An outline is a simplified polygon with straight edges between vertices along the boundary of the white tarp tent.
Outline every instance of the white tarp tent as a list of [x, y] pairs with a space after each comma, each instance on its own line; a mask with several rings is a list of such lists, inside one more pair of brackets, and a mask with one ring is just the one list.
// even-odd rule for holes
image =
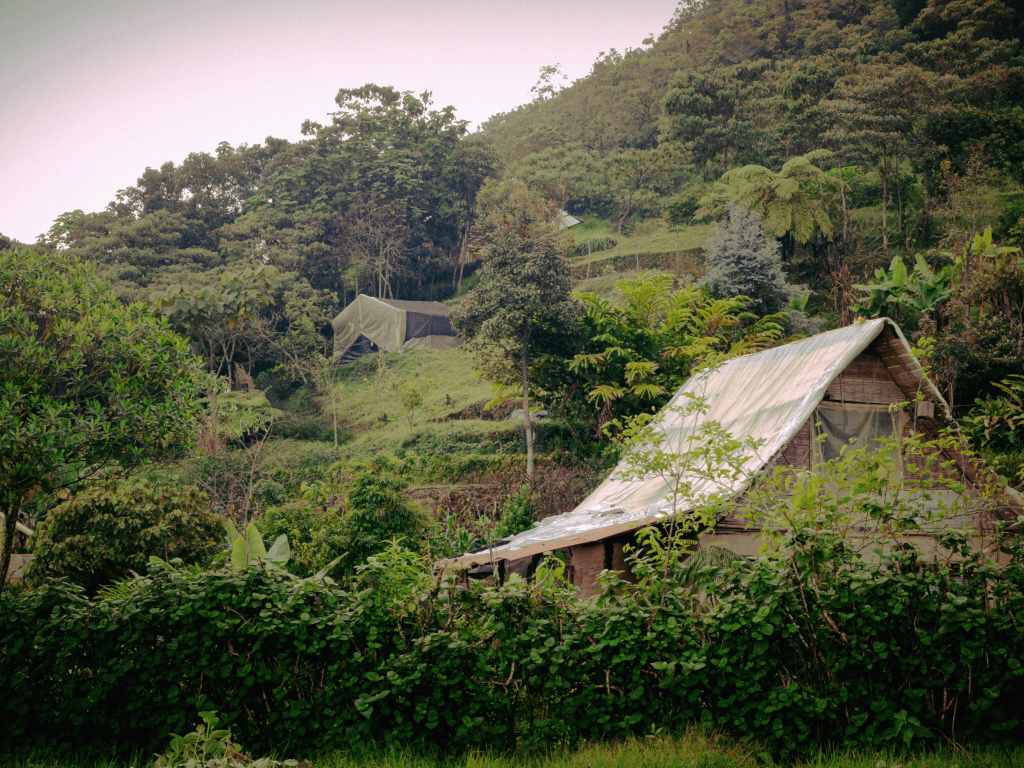
[[334, 340], [333, 364], [342, 366], [378, 348], [390, 352], [405, 352], [416, 349], [438, 350], [455, 348], [464, 344], [452, 327], [448, 317], [450, 307], [438, 302], [422, 302], [379, 299], [364, 295], [360, 295], [333, 320]]
[[[653, 423], [665, 436], [665, 451], [679, 453], [704, 421], [716, 421], [736, 439], [753, 438], [762, 442], [759, 449], [746, 451], [740, 478], [725, 487], [697, 479], [691, 498], [679, 501], [678, 512], [691, 510], [694, 502], [716, 492], [736, 497], [792, 437], [819, 405], [830, 383], [887, 328], [891, 329], [901, 350], [900, 362], [919, 387], [949, 416], [949, 409], [939, 392], [925, 377], [897, 325], [884, 317], [817, 335], [807, 339], [732, 360], [705, 375], [695, 375], [680, 389]], [[534, 527], [484, 552], [468, 553], [451, 561], [465, 565], [497, 559], [516, 559], [552, 550], [597, 541], [664, 519], [672, 508], [669, 483], [660, 477], [638, 480], [623, 480], [618, 468], [572, 512], [539, 521]], [[705, 416], [680, 414], [690, 395], [705, 397], [709, 409]]]

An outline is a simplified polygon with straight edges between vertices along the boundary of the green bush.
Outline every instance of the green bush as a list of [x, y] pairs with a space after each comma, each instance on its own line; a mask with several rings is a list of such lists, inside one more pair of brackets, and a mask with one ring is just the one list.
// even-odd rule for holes
[[327, 566], [332, 560], [347, 553], [350, 547], [349, 532], [344, 518], [339, 510], [315, 506], [303, 501], [283, 506], [269, 508], [259, 519], [259, 526], [267, 541], [275, 540], [280, 534], [286, 534], [291, 548], [291, 559], [287, 566], [287, 570], [301, 577], [311, 576]]
[[[354, 470], [346, 516], [367, 560], [348, 579], [302, 581], [265, 563], [216, 571], [181, 569], [157, 559], [143, 576], [89, 600], [79, 588], [59, 580], [1, 599], [0, 718], [10, 741], [59, 742], [80, 749], [156, 745], [210, 709], [254, 752], [308, 752], [367, 742], [398, 743], [432, 749], [496, 749], [638, 735], [700, 722], [764, 744], [777, 756], [847, 746], [897, 751], [927, 743], [1023, 743], [1020, 702], [1024, 699], [1024, 544], [1014, 533], [992, 542], [1000, 550], [971, 551], [972, 533], [953, 522], [1005, 504], [997, 487], [963, 495], [936, 511], [928, 494], [957, 486], [934, 472], [943, 448], [961, 444], [949, 435], [930, 442], [910, 435], [889, 447], [904, 450], [903, 474], [893, 478], [888, 451], [852, 451], [807, 473], [781, 468], [758, 479], [731, 509], [760, 527], [767, 554], [741, 567], [718, 557], [683, 560], [692, 525], [648, 526], [630, 557], [634, 584], [606, 571], [595, 600], [580, 601], [562, 581], [562, 563], [541, 564], [534, 580], [464, 584], [392, 539], [419, 524], [404, 500], [396, 462], [384, 457]], [[949, 558], [915, 547], [924, 519]], [[304, 494], [318, 507], [331, 501], [325, 486], [309, 485]]]
[[390, 541], [399, 540], [404, 548], [416, 549], [423, 537], [425, 528], [423, 516], [413, 503], [402, 494], [409, 483], [396, 475], [383, 471], [373, 472], [364, 471], [357, 474], [348, 495], [349, 511], [346, 521], [349, 537], [349, 562], [355, 566], [361, 565], [368, 558], [386, 549]]
[[146, 482], [104, 481], [95, 484], [55, 508], [37, 527], [31, 543], [36, 557], [29, 570], [32, 583], [62, 576], [92, 592], [104, 584], [129, 576], [131, 571], [144, 573], [147, 561], [152, 555], [163, 559], [180, 558], [187, 563], [205, 563], [221, 548], [224, 534], [222, 521], [208, 509], [206, 495], [193, 487], [155, 487]]
[[[290, 417], [277, 422], [274, 427], [274, 434], [281, 438], [320, 442], [333, 443], [334, 437], [333, 425], [327, 420], [316, 417]], [[339, 445], [347, 443], [354, 439], [354, 433], [343, 428], [339, 428], [338, 435]]]
[[287, 498], [287, 492], [284, 486], [272, 478], [264, 477], [254, 482], [252, 497], [260, 504], [265, 507], [283, 504]]
[[529, 486], [524, 485], [508, 499], [502, 510], [501, 518], [495, 532], [497, 537], [502, 539], [513, 536], [532, 527], [535, 519], [535, 514], [532, 506]]
[[198, 711], [215, 710], [241, 742], [258, 754], [285, 749], [294, 754], [372, 741], [416, 744], [449, 750], [618, 737], [699, 721], [767, 743], [777, 754], [845, 744], [896, 749], [955, 736], [959, 743], [1022, 742], [1019, 703], [1024, 695], [1024, 637], [1014, 617], [1024, 615], [1021, 562], [1002, 570], [976, 555], [945, 570], [904, 556], [878, 565], [848, 563], [834, 570], [823, 551], [814, 591], [809, 589], [802, 565], [791, 560], [760, 561], [747, 571], [711, 570], [706, 581], [711, 599], [697, 612], [691, 586], [670, 582], [664, 606], [642, 585], [615, 584], [603, 598], [583, 602], [542, 572], [534, 585], [519, 580], [455, 590], [409, 552], [392, 548], [372, 560], [348, 586], [300, 584], [264, 568], [194, 573], [157, 563], [134, 591], [90, 601], [64, 581], [0, 599], [0, 684], [5, 692], [0, 708], [7, 738], [109, 750], [121, 746], [161, 748], [170, 732], [185, 732]]

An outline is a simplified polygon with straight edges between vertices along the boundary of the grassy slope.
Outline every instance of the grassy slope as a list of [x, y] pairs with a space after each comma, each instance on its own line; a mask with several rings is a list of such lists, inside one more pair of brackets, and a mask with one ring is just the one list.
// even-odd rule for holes
[[[381, 361], [378, 355], [369, 355], [338, 371], [340, 418], [357, 436], [345, 449], [346, 455], [357, 456], [396, 449], [427, 433], [445, 432], [471, 442], [473, 438], [506, 429], [502, 423], [475, 419], [444, 420], [470, 406], [489, 400], [491, 396], [490, 384], [477, 376], [473, 368], [473, 356], [462, 349], [442, 351], [414, 351], [403, 355], [389, 354], [382, 356], [386, 369], [380, 389], [377, 384], [377, 366]], [[422, 397], [422, 405], [411, 412], [403, 403], [403, 393], [418, 392]]]
[[[661, 220], [650, 220], [640, 224], [631, 235], [623, 237], [621, 246], [571, 259], [570, 263], [579, 279], [573, 288], [578, 291], [591, 291], [605, 296], [610, 295], [618, 279], [633, 278], [644, 272], [663, 271], [650, 266], [651, 258], [672, 262], [678, 249], [680, 256], [679, 264], [670, 264], [673, 270], [678, 269], [682, 275], [699, 276], [702, 266], [695, 262], [691, 252], [701, 247], [714, 230], [715, 224], [705, 224], [679, 228], [678, 233]], [[577, 243], [599, 234], [614, 234], [614, 228], [609, 222], [591, 219], [571, 230]], [[640, 269], [630, 261], [639, 255]]]
[[[674, 254], [677, 250], [675, 230], [662, 220], [653, 219], [642, 223], [633, 233], [622, 238], [621, 250], [617, 247], [591, 254], [590, 261], [594, 264], [619, 256], [626, 257], [635, 255], [662, 254]], [[680, 227], [678, 233], [678, 251], [686, 251], [702, 247], [707, 239], [711, 236], [716, 224], [701, 224], [699, 225]], [[573, 228], [572, 232], [577, 242], [581, 242], [597, 234], [615, 234], [613, 226], [597, 221], [588, 221], [586, 224]], [[585, 255], [571, 260], [574, 267], [585, 266], [589, 258]]]

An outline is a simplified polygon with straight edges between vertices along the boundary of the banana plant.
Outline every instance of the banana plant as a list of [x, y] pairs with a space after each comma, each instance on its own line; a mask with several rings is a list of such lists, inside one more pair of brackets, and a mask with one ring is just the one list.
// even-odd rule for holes
[[871, 318], [886, 317], [898, 305], [903, 294], [910, 286], [910, 275], [901, 257], [898, 255], [893, 257], [888, 271], [880, 268], [875, 270], [875, 282], [868, 284], [856, 284], [851, 287], [867, 294], [862, 300], [862, 305], [853, 305], [853, 309], [865, 317]]
[[247, 568], [255, 564], [262, 564], [269, 570], [275, 570], [298, 582], [316, 582], [323, 581], [327, 575], [342, 559], [344, 555], [334, 559], [314, 575], [301, 579], [283, 568], [290, 559], [290, 547], [286, 534], [279, 535], [268, 550], [265, 545], [262, 535], [255, 523], [251, 523], [246, 527], [244, 537], [230, 520], [225, 520], [228, 541], [230, 548], [229, 567], [237, 569]]
[[953, 265], [948, 265], [935, 273], [921, 254], [917, 254], [916, 258], [911, 290], [900, 297], [901, 303], [919, 312], [926, 312], [934, 310], [937, 306], [949, 300], [953, 293]]
[[227, 532], [227, 538], [230, 549], [230, 565], [234, 568], [245, 568], [260, 562], [266, 562], [282, 567], [290, 560], [290, 547], [286, 534], [280, 534], [267, 551], [262, 536], [255, 523], [251, 523], [246, 527], [244, 537], [239, 533], [233, 523], [229, 520], [225, 520], [225, 525]]

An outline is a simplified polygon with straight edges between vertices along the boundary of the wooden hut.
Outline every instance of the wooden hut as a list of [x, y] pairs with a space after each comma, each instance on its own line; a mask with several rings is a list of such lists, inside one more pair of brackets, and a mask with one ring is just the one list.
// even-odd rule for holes
[[[719, 492], [738, 500], [756, 476], [779, 466], [808, 471], [838, 454], [842, 446], [867, 447], [882, 437], [897, 438], [918, 431], [929, 437], [954, 424], [950, 410], [936, 387], [926, 377], [897, 325], [884, 317], [843, 328], [754, 354], [736, 358], [704, 374], [692, 376], [654, 422], [670, 447], [694, 440], [704, 422], [716, 421], [736, 439], [754, 438], [760, 447], [744, 452], [740, 477], [714, 487], [697, 478], [690, 499], [677, 500], [677, 514], [686, 514], [708, 493]], [[500, 573], [525, 570], [547, 551], [570, 549], [573, 578], [582, 598], [593, 594], [596, 575], [607, 568], [629, 573], [622, 547], [634, 540], [637, 529], [664, 521], [671, 514], [671, 486], [660, 477], [623, 479], [620, 466], [572, 512], [542, 520], [526, 532], [448, 561], [459, 568], [492, 567]], [[727, 512], [700, 539], [700, 544], [721, 543], [745, 557], [757, 554], [761, 533], [746, 520]], [[996, 476], [952, 447], [930, 471], [964, 484], [971, 494]], [[990, 531], [998, 514], [1017, 516], [1022, 508], [1014, 498], [1007, 509], [990, 511], [988, 519], [969, 521], [977, 530]], [[682, 406], [696, 395], [705, 399], [706, 413], [684, 415]], [[926, 532], [918, 543], [926, 548], [935, 542]], [[913, 403], [904, 409], [890, 409], [893, 403]]]

